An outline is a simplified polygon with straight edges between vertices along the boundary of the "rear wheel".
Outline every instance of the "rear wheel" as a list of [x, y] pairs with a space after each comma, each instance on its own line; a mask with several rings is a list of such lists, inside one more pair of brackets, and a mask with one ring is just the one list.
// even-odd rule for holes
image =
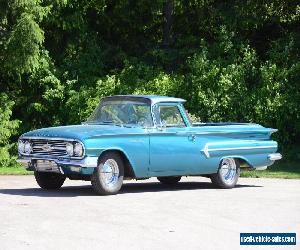
[[124, 173], [124, 165], [123, 161], [121, 157], [118, 153], [114, 152], [108, 152], [100, 158], [98, 166], [93, 174], [91, 178], [92, 187], [98, 194], [103, 195], [110, 195], [118, 193], [121, 188], [123, 183]]
[[233, 158], [226, 158], [221, 161], [218, 172], [210, 177], [213, 184], [220, 188], [233, 188], [236, 184], [238, 180], [240, 172], [240, 169], [239, 162]]
[[34, 174], [36, 180], [39, 186], [44, 189], [59, 189], [63, 184], [66, 178], [64, 175], [56, 173], [42, 172], [35, 171]]
[[181, 176], [172, 176], [170, 177], [157, 177], [158, 180], [163, 184], [169, 185], [173, 185], [179, 182], [181, 178]]

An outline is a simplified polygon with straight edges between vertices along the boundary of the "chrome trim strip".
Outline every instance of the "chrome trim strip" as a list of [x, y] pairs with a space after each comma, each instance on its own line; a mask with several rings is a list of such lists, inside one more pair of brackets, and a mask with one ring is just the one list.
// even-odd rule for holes
[[150, 105], [150, 109], [152, 121], [153, 125], [152, 128], [157, 128], [158, 125], [156, 124], [158, 124], [156, 120], [154, 111], [155, 105]]
[[[234, 134], [238, 133], [239, 134], [243, 134], [252, 133], [252, 131], [247, 130], [247, 131], [234, 130], [231, 131], [211, 131], [201, 132], [191, 131], [187, 131], [187, 133], [191, 133], [197, 136], [200, 135], [219, 135], [219, 134], [223, 135], [230, 134]], [[140, 135], [143, 133], [128, 133], [112, 134], [106, 133], [108, 134], [104, 134], [94, 135], [90, 137], [93, 138], [104, 137], [111, 136], [131, 136]], [[140, 127], [142, 129], [149, 129], [147, 130], [153, 129], [157, 129], [160, 127], [158, 126], [154, 127], [144, 127], [146, 128]], [[181, 128], [190, 128], [185, 126]], [[254, 134], [256, 132], [254, 131], [253, 131]], [[262, 132], [265, 133], [265, 131]], [[176, 134], [176, 132], [173, 133]], [[173, 126], [172, 128], [174, 128]]]
[[262, 143], [266, 143], [273, 144], [278, 142], [274, 141], [271, 141], [273, 140], [267, 141], [258, 141], [255, 139], [233, 139], [235, 140], [223, 141], [209, 142], [205, 143], [211, 146], [212, 145], [224, 145], [226, 143], [228, 145], [235, 145], [243, 143], [256, 143], [256, 144], [260, 143], [264, 142]]
[[[267, 130], [259, 129], [254, 131], [248, 130], [224, 130], [224, 127], [219, 130], [217, 131], [206, 131], [202, 132], [196, 131], [188, 131], [197, 135], [214, 134], [232, 134], [236, 133], [243, 134], [253, 134], [251, 133], [260, 134], [264, 134], [269, 132]], [[206, 127], [201, 127], [204, 128]]]
[[276, 148], [276, 146], [254, 146], [250, 147], [243, 147], [227, 148], [223, 148], [213, 149], [209, 149], [209, 151], [222, 151], [233, 150], [237, 150], [244, 149], [242, 150], [253, 149], [269, 148]]
[[[252, 133], [252, 131], [248, 130], [244, 131], [237, 130], [217, 131], [206, 131], [202, 132], [196, 131], [190, 130], [192, 131], [186, 131], [186, 133], [191, 133], [197, 136], [200, 135], [210, 135], [227, 134], [240, 133], [238, 134]], [[90, 137], [93, 138], [104, 137], [109, 136], [138, 136], [144, 133], [124, 133], [116, 134], [106, 133], [108, 134], [104, 134], [94, 135]], [[71, 141], [77, 141], [83, 143], [77, 139], [62, 138], [46, 137], [29, 137], [34, 139], [40, 139], [38, 138], [45, 139], [53, 139]], [[149, 130], [153, 129], [157, 129], [160, 127], [158, 126], [155, 126], [151, 127], [140, 127], [138, 128]], [[28, 137], [20, 137], [21, 141], [23, 139], [30, 138]], [[189, 128], [185, 126], [181, 128]], [[254, 134], [256, 132], [254, 131], [253, 131]], [[175, 132], [174, 132], [175, 134], [177, 133]], [[264, 130], [263, 133], [265, 132]]]
[[211, 157], [210, 156], [209, 152], [214, 151], [212, 152], [217, 151], [222, 151], [239, 150], [245, 150], [258, 149], [273, 148], [277, 148], [277, 146], [256, 146], [242, 147], [238, 147], [224, 148], [220, 148], [210, 149], [208, 148], [208, 144], [206, 144], [204, 148], [201, 150], [200, 151], [204, 153], [207, 158]]
[[23, 139], [40, 139], [55, 140], [60, 140], [73, 141], [77, 141], [81, 142], [77, 139], [70, 138], [54, 137], [38, 136], [23, 136], [22, 138], [22, 136], [18, 139], [22, 140]]
[[268, 157], [269, 160], [274, 161], [282, 159], [282, 155], [279, 153], [271, 153], [273, 154], [269, 154]]

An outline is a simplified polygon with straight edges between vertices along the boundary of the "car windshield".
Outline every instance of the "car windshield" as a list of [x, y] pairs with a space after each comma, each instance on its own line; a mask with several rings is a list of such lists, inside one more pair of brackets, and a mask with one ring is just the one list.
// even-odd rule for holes
[[136, 126], [149, 127], [153, 126], [151, 115], [150, 103], [128, 100], [108, 100], [100, 103], [99, 105], [88, 119], [86, 123], [89, 124], [111, 124], [124, 126], [125, 125], [132, 125]]

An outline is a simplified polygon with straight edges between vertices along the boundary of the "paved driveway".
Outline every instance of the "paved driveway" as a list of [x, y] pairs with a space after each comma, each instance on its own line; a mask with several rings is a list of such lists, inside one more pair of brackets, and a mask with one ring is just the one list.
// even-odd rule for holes
[[[120, 194], [115, 196], [95, 196], [88, 182], [66, 180], [63, 188], [59, 191], [45, 191], [38, 188], [32, 176], [0, 176], [0, 249], [56, 249], [157, 249], [254, 249], [247, 246], [239, 247], [239, 232], [296, 232], [298, 237], [297, 246], [290, 246], [289, 249], [299, 249], [300, 225], [300, 180], [258, 179], [251, 179], [241, 178], [236, 189], [228, 190], [215, 189], [206, 178], [194, 177], [184, 178], [180, 184], [173, 188], [167, 188], [152, 179], [144, 181], [127, 181]], [[262, 247], [266, 249], [288, 249], [285, 247]]]

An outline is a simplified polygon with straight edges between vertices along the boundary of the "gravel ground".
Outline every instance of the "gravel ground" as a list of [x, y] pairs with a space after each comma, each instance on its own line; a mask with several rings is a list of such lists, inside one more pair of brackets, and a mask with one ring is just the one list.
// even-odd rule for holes
[[298, 237], [297, 245], [287, 247], [291, 249], [299, 249], [300, 225], [300, 180], [240, 178], [238, 186], [230, 190], [215, 189], [208, 179], [199, 177], [186, 177], [175, 187], [169, 188], [160, 184], [154, 179], [143, 181], [127, 181], [124, 185], [120, 194], [113, 196], [96, 196], [88, 182], [67, 180], [60, 191], [46, 191], [39, 189], [32, 176], [0, 176], [0, 250], [11, 249], [15, 250], [22, 249], [131, 249], [260, 249], [287, 249], [286, 246], [264, 246], [252, 247], [239, 245], [239, 232], [296, 232]]

